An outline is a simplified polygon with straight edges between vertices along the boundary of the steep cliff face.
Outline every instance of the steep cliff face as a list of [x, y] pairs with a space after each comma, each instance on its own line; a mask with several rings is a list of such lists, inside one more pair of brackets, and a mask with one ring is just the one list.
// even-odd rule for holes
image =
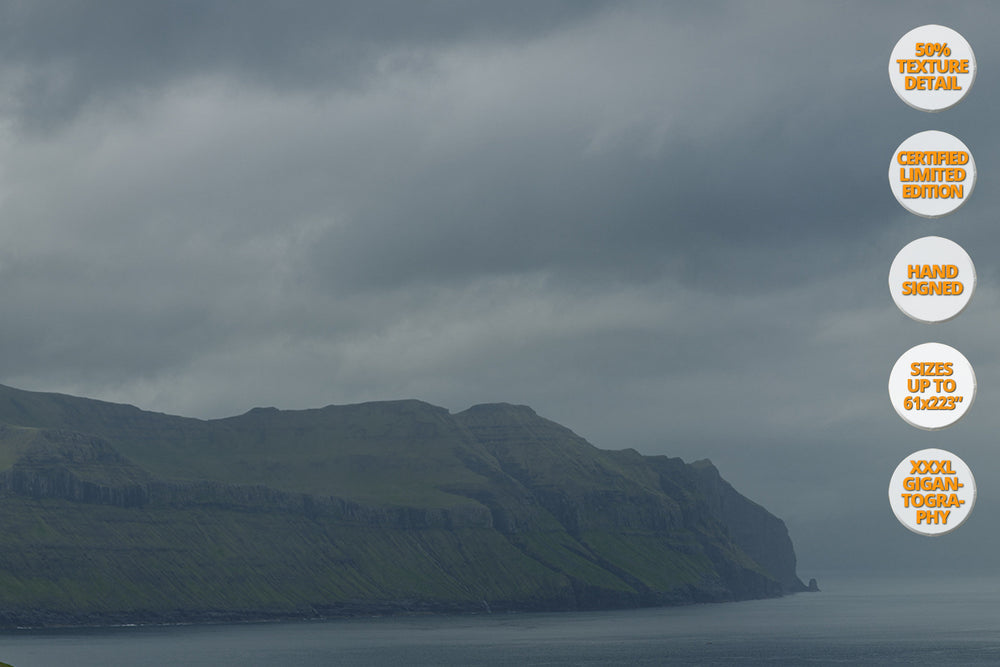
[[691, 464], [690, 469], [694, 472], [697, 486], [708, 507], [725, 525], [733, 542], [780, 582], [785, 592], [800, 592], [808, 589], [796, 575], [796, 559], [791, 539], [783, 521], [740, 494], [722, 478], [718, 470], [707, 459]]
[[0, 387], [0, 419], [22, 421], [0, 425], [0, 612], [0, 623], [132, 622], [380, 612], [421, 609], [454, 611], [606, 608], [766, 597], [805, 589], [795, 574], [794, 552], [783, 523], [733, 490], [710, 464], [602, 450], [524, 406], [484, 405], [456, 415], [418, 401], [399, 401], [291, 412], [260, 408], [227, 420], [200, 421], [143, 412], [131, 407]]
[[[617, 534], [623, 540], [668, 534], [692, 536], [710, 559], [723, 586], [737, 597], [758, 597], [807, 590], [796, 575], [794, 551], [784, 523], [734, 490], [707, 460], [691, 465], [665, 457], [645, 457], [632, 450], [614, 452], [600, 450], [562, 426], [538, 416], [527, 406], [481, 405], [455, 416], [497, 459], [503, 469], [532, 492], [538, 503], [553, 513], [568, 532], [576, 536], [595, 530]], [[609, 553], [606, 557], [613, 563], [617, 553]]]
[[10, 468], [0, 472], [0, 490], [36, 498], [57, 498], [77, 502], [110, 504], [124, 507], [139, 506], [148, 501], [149, 487], [153, 481], [153, 477], [123, 457], [106, 441], [98, 437], [67, 431], [36, 429], [17, 429], [7, 426], [0, 426], [0, 439], [17, 440], [17, 458]]

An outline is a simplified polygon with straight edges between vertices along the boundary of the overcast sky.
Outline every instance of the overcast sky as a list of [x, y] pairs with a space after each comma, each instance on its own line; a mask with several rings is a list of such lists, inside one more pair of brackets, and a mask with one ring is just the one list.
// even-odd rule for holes
[[[992, 566], [1000, 484], [1000, 187], [1000, 45], [994, 37], [1000, 11], [986, 3], [717, 3], [465, 2], [3, 3], [0, 12], [0, 383], [26, 389], [71, 393], [199, 418], [227, 417], [260, 405], [292, 409], [412, 396], [457, 412], [479, 402], [525, 403], [604, 448], [713, 460], [735, 487], [786, 520], [799, 553], [800, 571], [923, 569], [956, 557], [965, 567]], [[917, 537], [897, 523], [886, 500], [889, 477], [900, 459], [925, 446], [949, 449], [968, 462], [979, 484], [979, 502], [965, 526], [942, 538]], [[964, 420], [941, 432], [923, 432], [904, 423], [891, 408], [886, 389], [890, 366], [910, 346], [930, 340], [953, 345], [973, 362], [980, 392]], [[904, 244], [932, 233], [961, 243], [975, 262], [980, 284], [967, 310], [952, 322], [930, 326], [907, 319], [891, 302], [886, 280], [892, 259]], [[974, 88], [957, 107], [935, 115], [911, 109], [894, 95], [887, 76], [889, 53], [902, 34], [927, 22], [949, 25], [970, 41], [980, 67]], [[916, 217], [894, 201], [885, 175], [894, 147], [927, 128], [952, 132], [970, 147], [979, 169], [976, 192], [958, 212], [935, 221]]]

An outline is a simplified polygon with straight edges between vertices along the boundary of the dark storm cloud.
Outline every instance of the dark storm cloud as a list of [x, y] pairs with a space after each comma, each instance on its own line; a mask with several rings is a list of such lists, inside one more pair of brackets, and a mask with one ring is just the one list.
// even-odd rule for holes
[[[811, 32], [806, 39], [793, 26], [805, 17], [815, 24], [837, 16], [837, 11], [804, 17], [801, 9], [788, 16], [728, 10], [690, 25], [655, 11], [639, 13], [572, 30], [520, 52], [502, 54], [489, 68], [487, 105], [474, 95], [480, 82], [458, 71], [461, 88], [444, 92], [448, 101], [433, 108], [449, 121], [442, 133], [452, 132], [467, 148], [438, 157], [416, 140], [406, 141], [399, 153], [378, 166], [387, 196], [370, 198], [352, 226], [331, 230], [315, 251], [328, 259], [329, 280], [338, 284], [395, 285], [458, 279], [468, 274], [528, 270], [554, 270], [598, 278], [653, 279], [662, 274], [708, 289], [767, 290], [824, 266], [813, 257], [854, 233], [862, 238], [878, 231], [884, 218], [899, 214], [897, 205], [872, 183], [884, 179], [885, 163], [895, 140], [891, 109], [899, 102], [885, 98], [884, 77], [862, 69], [874, 56], [883, 57], [885, 34], [869, 29], [846, 50], [842, 32]], [[867, 107], [830, 92], [838, 84], [860, 98], [878, 100]], [[791, 262], [759, 262], [758, 254], [783, 253]], [[738, 278], [752, 271], [754, 280]]]
[[138, 3], [117, 0], [99, 3], [73, 2], [5, 3], [0, 9], [0, 53], [6, 69], [15, 77], [16, 109], [22, 121], [41, 129], [69, 119], [85, 104], [105, 104], [108, 97], [154, 90], [179, 78], [221, 71], [281, 89], [297, 89], [317, 87], [356, 88], [387, 69], [419, 67], [426, 51], [458, 39], [495, 40], [523, 40], [594, 12], [603, 2], [459, 2], [444, 0], [417, 3], [391, 0], [375, 2], [200, 2]]

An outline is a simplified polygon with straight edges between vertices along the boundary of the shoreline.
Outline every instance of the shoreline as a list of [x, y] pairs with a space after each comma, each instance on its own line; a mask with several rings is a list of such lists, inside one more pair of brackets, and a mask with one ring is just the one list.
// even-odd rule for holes
[[[459, 616], [464, 617], [499, 615], [543, 614], [625, 611], [643, 609], [672, 608], [777, 599], [812, 591], [792, 591], [776, 596], [722, 600], [690, 600], [666, 604], [616, 605], [575, 607], [492, 605], [450, 604], [410, 603], [355, 604], [332, 606], [328, 609], [307, 611], [222, 611], [158, 613], [142, 612], [134, 614], [112, 613], [69, 614], [64, 612], [44, 611], [18, 615], [8, 612], [0, 612], [0, 636], [39, 632], [194, 626], [239, 625], [285, 623], [307, 623], [368, 618]], [[33, 615], [46, 617], [42, 622], [32, 622], [27, 619]]]

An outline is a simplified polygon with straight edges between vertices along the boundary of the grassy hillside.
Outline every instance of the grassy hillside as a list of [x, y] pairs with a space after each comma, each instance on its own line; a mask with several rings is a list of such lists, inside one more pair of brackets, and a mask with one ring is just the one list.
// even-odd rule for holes
[[663, 604], [769, 596], [802, 589], [785, 525], [726, 485], [711, 464], [687, 465], [677, 459], [601, 450], [524, 406], [482, 405], [456, 415], [419, 401], [399, 401], [296, 411], [256, 409], [235, 418], [205, 421], [144, 412], [134, 407], [0, 387], [0, 563], [0, 621], [35, 624], [314, 615], [402, 610], [565, 609]]

